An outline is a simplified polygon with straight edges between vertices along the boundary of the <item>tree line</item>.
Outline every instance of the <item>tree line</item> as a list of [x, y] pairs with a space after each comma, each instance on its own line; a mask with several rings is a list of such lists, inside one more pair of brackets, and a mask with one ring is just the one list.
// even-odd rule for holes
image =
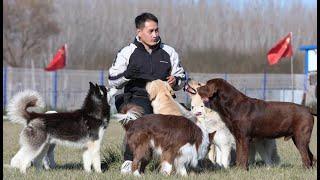
[[272, 73], [290, 73], [290, 59], [285, 59], [280, 63], [271, 67], [266, 64], [267, 60], [266, 55], [268, 50], [280, 39], [289, 33], [293, 32], [294, 68], [294, 73], [303, 73], [304, 55], [299, 49], [300, 45], [316, 44], [317, 35], [316, 31], [317, 9], [315, 0], [313, 6], [309, 6], [299, 0], [281, 1], [274, 0], [266, 1], [252, 1], [248, 0], [238, 1], [225, 0], [221, 1], [197, 0], [199, 1], [185, 0], [181, 1], [161, 0], [150, 1], [144, 0], [110, 0], [106, 1], [92, 0], [69, 0], [65, 1], [51, 0], [4, 0], [3, 55], [4, 65], [16, 67], [31, 67], [33, 62], [35, 67], [42, 68], [48, 63], [58, 48], [64, 43], [68, 43], [68, 60], [66, 68], [71, 69], [92, 69], [107, 70], [111, 65], [118, 51], [132, 41], [135, 36], [134, 17], [143, 12], [150, 12], [156, 15], [159, 20], [160, 35], [163, 42], [175, 48], [185, 69], [190, 72], [217, 73], [261, 73], [265, 71]]

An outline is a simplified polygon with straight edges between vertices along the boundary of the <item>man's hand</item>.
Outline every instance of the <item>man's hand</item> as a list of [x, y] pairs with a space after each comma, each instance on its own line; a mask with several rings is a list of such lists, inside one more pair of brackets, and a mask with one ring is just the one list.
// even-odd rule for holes
[[172, 87], [176, 84], [176, 80], [174, 76], [170, 75], [172, 76], [169, 76], [166, 78], [169, 85]]
[[136, 66], [132, 65], [134, 66], [129, 66], [128, 68], [124, 73], [124, 77], [127, 79], [132, 79], [136, 78], [139, 74], [140, 73], [140, 69]]

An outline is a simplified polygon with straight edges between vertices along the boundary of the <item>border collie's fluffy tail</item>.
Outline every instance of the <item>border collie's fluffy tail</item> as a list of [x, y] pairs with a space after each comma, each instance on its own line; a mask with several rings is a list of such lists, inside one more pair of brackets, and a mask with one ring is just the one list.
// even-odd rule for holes
[[20, 92], [13, 96], [8, 105], [7, 109], [8, 119], [12, 122], [21, 124], [25, 126], [28, 124], [28, 120], [30, 120], [29, 111], [28, 113], [27, 108], [31, 107], [36, 109], [41, 108], [41, 112], [42, 111], [45, 105], [45, 104], [42, 98], [38, 92], [31, 90], [23, 90], [25, 91]]
[[121, 112], [113, 115], [117, 121], [121, 123], [125, 128], [126, 129], [128, 128], [130, 123], [129, 122], [134, 120], [140, 117], [144, 114], [144, 112], [143, 108], [134, 104], [126, 104], [121, 108]]

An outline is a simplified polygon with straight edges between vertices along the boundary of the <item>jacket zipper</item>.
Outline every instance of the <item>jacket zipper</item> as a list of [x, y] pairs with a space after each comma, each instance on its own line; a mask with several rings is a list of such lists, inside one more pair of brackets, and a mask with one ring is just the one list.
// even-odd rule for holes
[[151, 76], [153, 74], [153, 70], [152, 61], [152, 54], [149, 54], [149, 58], [151, 71]]

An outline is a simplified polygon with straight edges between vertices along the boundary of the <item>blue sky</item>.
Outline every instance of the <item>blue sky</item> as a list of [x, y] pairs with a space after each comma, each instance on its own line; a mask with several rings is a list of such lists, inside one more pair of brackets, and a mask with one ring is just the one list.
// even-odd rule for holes
[[[307, 6], [316, 6], [317, 4], [317, 0], [300, 0], [301, 2]], [[228, 0], [234, 3], [232, 4], [236, 4], [246, 1], [253, 1], [251, 0]], [[275, 2], [278, 2], [282, 4], [293, 2], [290, 0], [278, 0]], [[213, 2], [218, 0], [206, 0], [209, 2]], [[201, 0], [190, 0], [194, 2], [198, 2]], [[270, 1], [268, 0], [259, 0], [262, 1]]]
[[302, 0], [302, 3], [303, 1], [306, 5], [311, 6], [316, 6], [317, 5], [317, 1], [315, 0]]

